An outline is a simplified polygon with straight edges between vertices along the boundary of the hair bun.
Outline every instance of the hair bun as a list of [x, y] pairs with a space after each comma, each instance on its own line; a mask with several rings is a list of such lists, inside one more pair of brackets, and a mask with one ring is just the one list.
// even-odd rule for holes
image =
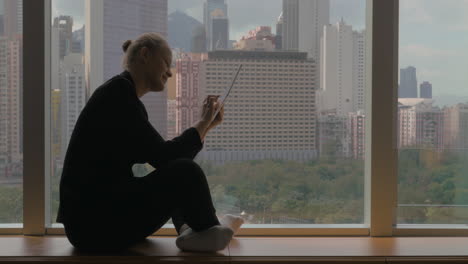
[[131, 45], [132, 41], [133, 40], [127, 40], [123, 43], [122, 48], [125, 53], [130, 45]]

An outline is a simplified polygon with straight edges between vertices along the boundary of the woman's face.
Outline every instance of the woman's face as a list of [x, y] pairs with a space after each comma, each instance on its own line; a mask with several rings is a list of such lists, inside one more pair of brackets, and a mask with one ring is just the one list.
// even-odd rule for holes
[[147, 74], [146, 78], [149, 84], [150, 90], [156, 92], [163, 91], [168, 79], [172, 76], [171, 68], [172, 57], [172, 53], [170, 49], [166, 47], [162, 47], [160, 51], [155, 54], [150, 56], [152, 58], [147, 62], [146, 70]]

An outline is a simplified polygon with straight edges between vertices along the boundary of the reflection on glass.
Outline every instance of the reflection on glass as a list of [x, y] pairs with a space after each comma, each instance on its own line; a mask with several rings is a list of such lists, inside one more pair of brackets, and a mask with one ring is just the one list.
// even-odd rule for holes
[[467, 22], [464, 15], [468, 7], [468, 2], [456, 0], [445, 3], [431, 0], [425, 1], [400, 0], [400, 73], [398, 95], [398, 132], [399, 166], [398, 216], [397, 223], [402, 224], [465, 224], [468, 219], [468, 178], [466, 177], [468, 146], [468, 91], [466, 87], [468, 80], [465, 71], [468, 65], [466, 58], [467, 54], [465, 48], [468, 42], [465, 36]]

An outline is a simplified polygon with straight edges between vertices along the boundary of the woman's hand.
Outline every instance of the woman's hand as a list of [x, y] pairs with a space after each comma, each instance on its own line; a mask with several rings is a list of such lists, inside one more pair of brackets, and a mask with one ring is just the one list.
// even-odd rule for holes
[[[209, 95], [204, 101], [203, 105], [202, 114], [202, 122], [204, 122], [208, 124], [208, 129], [214, 128], [215, 127], [221, 123], [222, 123], [224, 114], [224, 107], [221, 107], [220, 103], [218, 101], [219, 96], [213, 95]], [[221, 108], [217, 115], [215, 117], [215, 114], [219, 108]]]

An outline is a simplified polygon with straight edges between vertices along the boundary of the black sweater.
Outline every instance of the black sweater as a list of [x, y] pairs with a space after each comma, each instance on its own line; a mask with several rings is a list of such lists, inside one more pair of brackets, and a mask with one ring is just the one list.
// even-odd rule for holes
[[78, 214], [87, 213], [98, 201], [110, 198], [116, 195], [125, 195], [125, 188], [135, 180], [132, 170], [132, 166], [137, 163], [149, 163], [156, 169], [165, 167], [172, 160], [182, 158], [193, 159], [202, 148], [203, 144], [199, 134], [195, 128], [189, 128], [179, 136], [171, 140], [164, 140], [148, 121], [148, 115], [143, 104], [137, 96], [134, 84], [129, 72], [125, 71], [114, 77], [96, 89], [79, 116], [71, 137], [66, 154], [60, 184], [60, 203], [57, 221], [62, 223]]

